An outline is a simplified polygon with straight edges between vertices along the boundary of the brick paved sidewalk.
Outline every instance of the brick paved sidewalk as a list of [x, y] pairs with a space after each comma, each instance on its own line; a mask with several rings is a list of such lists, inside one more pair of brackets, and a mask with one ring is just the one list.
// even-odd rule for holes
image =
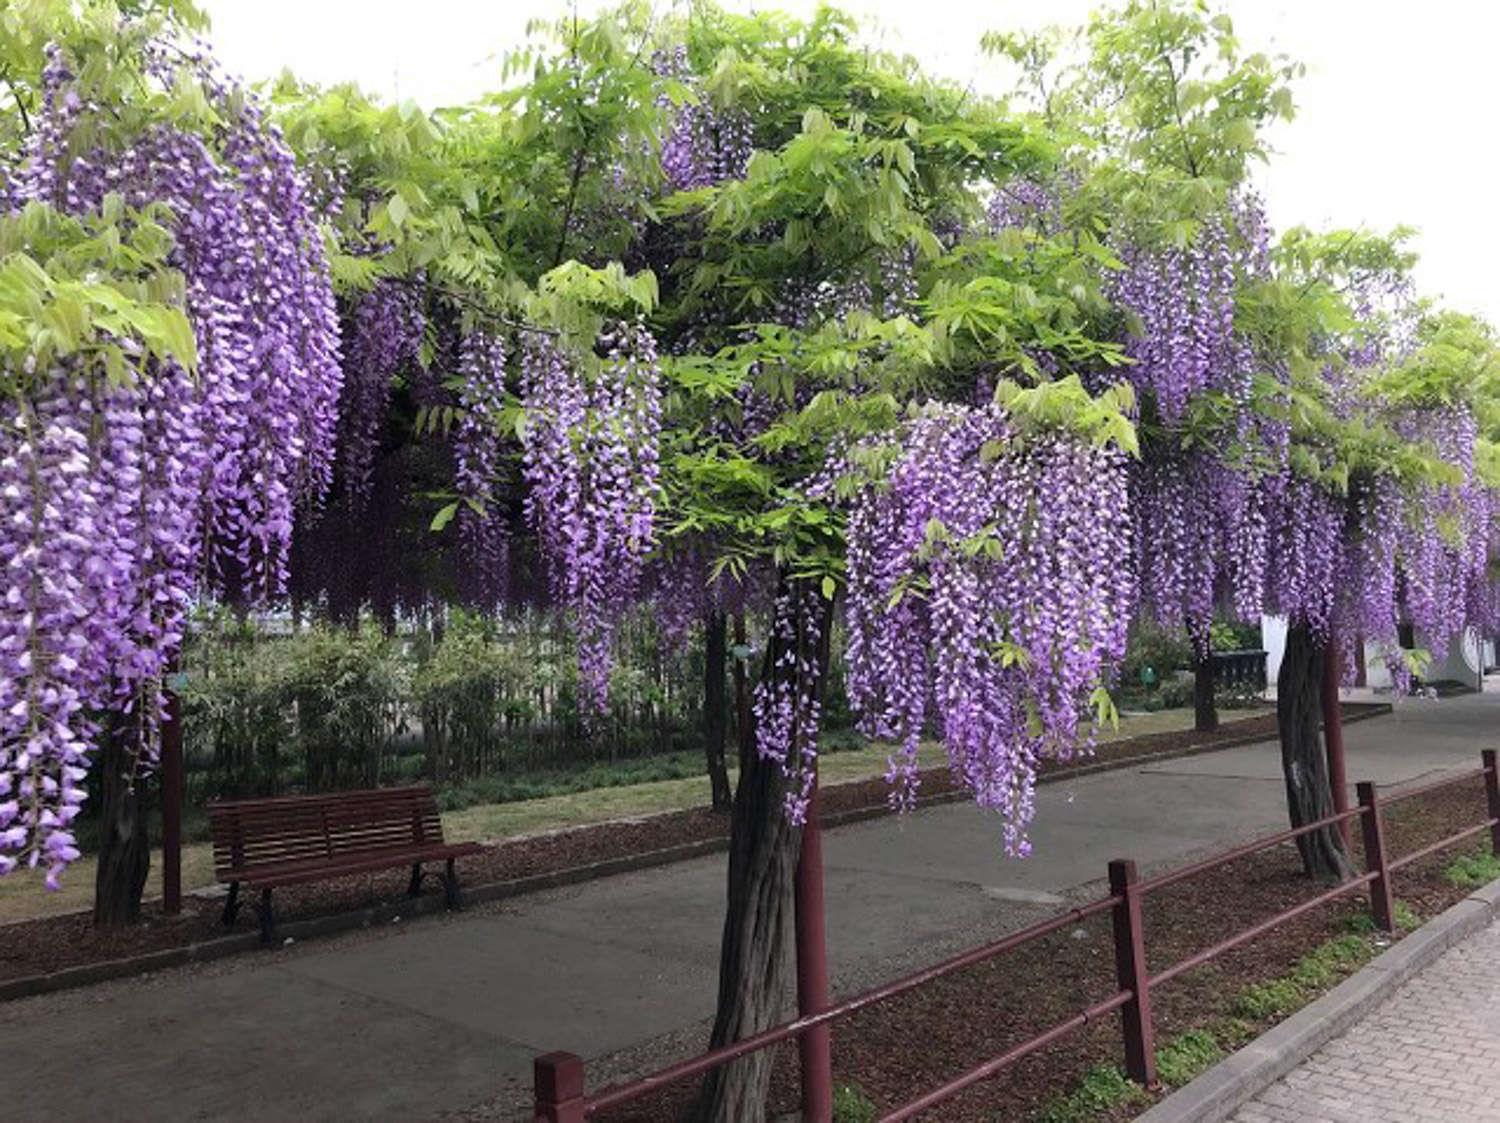
[[1232, 1117], [1235, 1123], [1500, 1123], [1500, 925], [1499, 921], [1450, 950], [1406, 984], [1389, 1001], [1332, 1041]]

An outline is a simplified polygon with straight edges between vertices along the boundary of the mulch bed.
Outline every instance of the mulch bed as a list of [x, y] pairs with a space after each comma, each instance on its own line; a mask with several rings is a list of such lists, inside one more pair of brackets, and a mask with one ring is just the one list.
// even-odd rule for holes
[[[856, 1084], [884, 1113], [1009, 1050], [1115, 991], [1110, 918], [1105, 914], [836, 1022], [833, 1048], [834, 1084]], [[1295, 848], [1289, 844], [1258, 853], [1147, 895], [1144, 916], [1151, 969], [1156, 972], [1322, 891], [1301, 873]], [[1350, 932], [1352, 920], [1368, 911], [1367, 897], [1357, 892], [1303, 915], [1167, 984], [1153, 994], [1157, 1045], [1189, 1029], [1208, 1027], [1231, 1013], [1234, 998], [1249, 985], [1280, 977], [1318, 943]], [[1032, 1120], [1048, 1104], [1074, 1090], [1091, 1067], [1124, 1062], [1118, 1017], [1111, 1015], [1036, 1053], [919, 1117], [956, 1123]], [[1392, 804], [1385, 809], [1388, 853], [1393, 859], [1481, 820], [1485, 813], [1483, 785], [1478, 778]], [[1468, 841], [1397, 872], [1396, 895], [1426, 919], [1468, 895], [1441, 876], [1450, 859], [1476, 843]], [[598, 1117], [606, 1123], [654, 1123], [677, 1118], [695, 1089], [678, 1087]], [[795, 1047], [779, 1050], [773, 1080], [773, 1115], [796, 1111], [798, 1087]], [[1138, 1102], [1097, 1116], [1105, 1121], [1129, 1120], [1148, 1105]], [[1259, 1034], [1277, 1019], [1248, 1020], [1247, 1031]], [[1363, 863], [1355, 827], [1355, 862]]]
[[[87, 914], [72, 914], [0, 925], [0, 981], [45, 974], [73, 967], [189, 945], [223, 936], [219, 900], [187, 896], [181, 917], [166, 918], [155, 901], [144, 906], [142, 924], [120, 931], [95, 931]], [[631, 855], [726, 838], [728, 816], [695, 809], [502, 841], [460, 864], [460, 873], [469, 887], [565, 871]], [[353, 911], [402, 899], [407, 885], [408, 871], [396, 870], [282, 889], [275, 895], [280, 923]], [[1157, 755], [1209, 749], [1225, 742], [1275, 735], [1275, 714], [1233, 722], [1209, 734], [1186, 731], [1154, 734], [1102, 745], [1095, 756], [1043, 768], [1043, 777], [1054, 777]], [[829, 820], [885, 807], [889, 788], [881, 778], [831, 785], [822, 792], [823, 813]], [[953, 780], [945, 768], [924, 771], [920, 788], [925, 799], [941, 798], [953, 790]], [[243, 908], [237, 930], [254, 931], [254, 911]], [[1384, 711], [1389, 707], [1346, 705], [1346, 715]], [[440, 883], [430, 878], [427, 893], [441, 893]]]

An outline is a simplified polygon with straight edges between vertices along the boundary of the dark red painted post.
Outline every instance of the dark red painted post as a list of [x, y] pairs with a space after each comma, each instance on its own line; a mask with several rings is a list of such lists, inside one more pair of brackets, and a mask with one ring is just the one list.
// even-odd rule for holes
[[1109, 881], [1112, 893], [1123, 897], [1112, 913], [1118, 989], [1132, 991], [1133, 997], [1121, 1010], [1127, 1076], [1150, 1089], [1158, 1086], [1154, 1049], [1154, 1034], [1149, 987], [1149, 971], [1147, 963], [1136, 864], [1130, 860], [1114, 860], [1109, 863]]
[[[1339, 690], [1341, 674], [1337, 635], [1331, 628], [1324, 652], [1321, 703], [1328, 772], [1334, 811], [1340, 813], [1350, 810], [1348, 792]], [[1348, 818], [1339, 822], [1338, 827], [1346, 848], [1350, 843], [1351, 831]]]
[[1492, 820], [1491, 827], [1492, 851], [1496, 857], [1500, 857], [1500, 822], [1494, 822], [1500, 819], [1500, 762], [1500, 755], [1494, 750], [1482, 750], [1482, 763], [1486, 771], [1484, 777], [1487, 796], [1488, 817]]
[[[795, 883], [795, 921], [799, 1014], [803, 1016], [823, 1012], [829, 1005], [821, 841], [820, 796], [815, 775], [802, 833], [801, 848]], [[827, 1022], [802, 1033], [798, 1041], [801, 1066], [802, 1116], [804, 1123], [830, 1123], [832, 1114], [831, 1029]]]
[[1367, 872], [1377, 875], [1370, 883], [1370, 901], [1372, 918], [1377, 928], [1385, 932], [1394, 931], [1394, 898], [1388, 869], [1381, 810], [1375, 784], [1361, 781], [1358, 785], [1358, 799], [1364, 814], [1360, 815]]
[[180, 700], [175, 690], [168, 688], [165, 692], [165, 716], [161, 731], [161, 747], [160, 778], [163, 852], [162, 857], [163, 892], [163, 910], [166, 915], [175, 916], [181, 912], [181, 867], [183, 790], [183, 743]]
[[565, 1052], [553, 1052], [534, 1058], [534, 1079], [535, 1123], [585, 1123], [584, 1081], [584, 1064], [578, 1056]]

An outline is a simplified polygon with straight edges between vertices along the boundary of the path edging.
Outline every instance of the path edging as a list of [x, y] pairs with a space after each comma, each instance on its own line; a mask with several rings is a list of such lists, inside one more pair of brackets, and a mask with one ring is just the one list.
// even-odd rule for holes
[[1237, 1110], [1389, 998], [1403, 984], [1458, 942], [1482, 930], [1500, 914], [1500, 879], [1477, 890], [1407, 936], [1337, 986], [1137, 1117], [1136, 1123], [1222, 1123]]
[[[0, 981], [0, 1003], [217, 959], [256, 948], [260, 939], [256, 933], [238, 933], [178, 947], [163, 949], [134, 956], [79, 965], [48, 973]], [[729, 849], [727, 835], [639, 852], [584, 865], [464, 888], [464, 900], [478, 905], [545, 890], [566, 887], [606, 877], [654, 868]], [[436, 894], [417, 898], [402, 898], [363, 909], [278, 923], [278, 932], [283, 942], [334, 935], [394, 922], [399, 918], [443, 911], [443, 896]], [[1056, 782], [1183, 757], [1246, 746], [1270, 739], [1274, 735], [1246, 733], [1199, 745], [1114, 760], [1101, 760], [1038, 775], [1037, 783]], [[824, 815], [824, 826], [834, 827], [865, 821], [891, 814], [889, 806], [878, 803]], [[969, 797], [962, 787], [918, 798], [917, 808], [943, 805]], [[1346, 724], [1392, 713], [1390, 704], [1361, 703], [1368, 708], [1343, 717]]]

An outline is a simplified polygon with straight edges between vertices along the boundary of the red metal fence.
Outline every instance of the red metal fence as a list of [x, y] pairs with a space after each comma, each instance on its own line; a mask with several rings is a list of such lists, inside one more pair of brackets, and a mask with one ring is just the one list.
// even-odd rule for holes
[[[558, 1051], [536, 1058], [534, 1070], [535, 1116], [537, 1123], [577, 1123], [735, 1059], [829, 1026], [867, 1007], [901, 995], [942, 976], [983, 962], [1103, 912], [1112, 913], [1117, 990], [1066, 1020], [882, 1116], [882, 1123], [909, 1119], [940, 1104], [1030, 1054], [1115, 1011], [1120, 1011], [1126, 1073], [1148, 1087], [1156, 1084], [1151, 995], [1156, 988], [1291, 919], [1368, 885], [1372, 918], [1381, 931], [1392, 931], [1394, 906], [1392, 874], [1424, 857], [1488, 830], [1495, 855], [1500, 856], [1500, 775], [1495, 750], [1482, 753], [1482, 768], [1380, 799], [1373, 783], [1358, 784], [1359, 806], [1149, 878], [1139, 878], [1134, 861], [1116, 860], [1108, 864], [1111, 894], [814, 1013], [663, 1069], [638, 1080], [586, 1094], [584, 1062], [573, 1054]], [[1367, 871], [1153, 974], [1148, 970], [1141, 907], [1146, 894], [1314, 831], [1360, 819]], [[1387, 804], [1472, 779], [1483, 776], [1487, 798], [1486, 819], [1393, 861], [1387, 857], [1382, 810]]]

